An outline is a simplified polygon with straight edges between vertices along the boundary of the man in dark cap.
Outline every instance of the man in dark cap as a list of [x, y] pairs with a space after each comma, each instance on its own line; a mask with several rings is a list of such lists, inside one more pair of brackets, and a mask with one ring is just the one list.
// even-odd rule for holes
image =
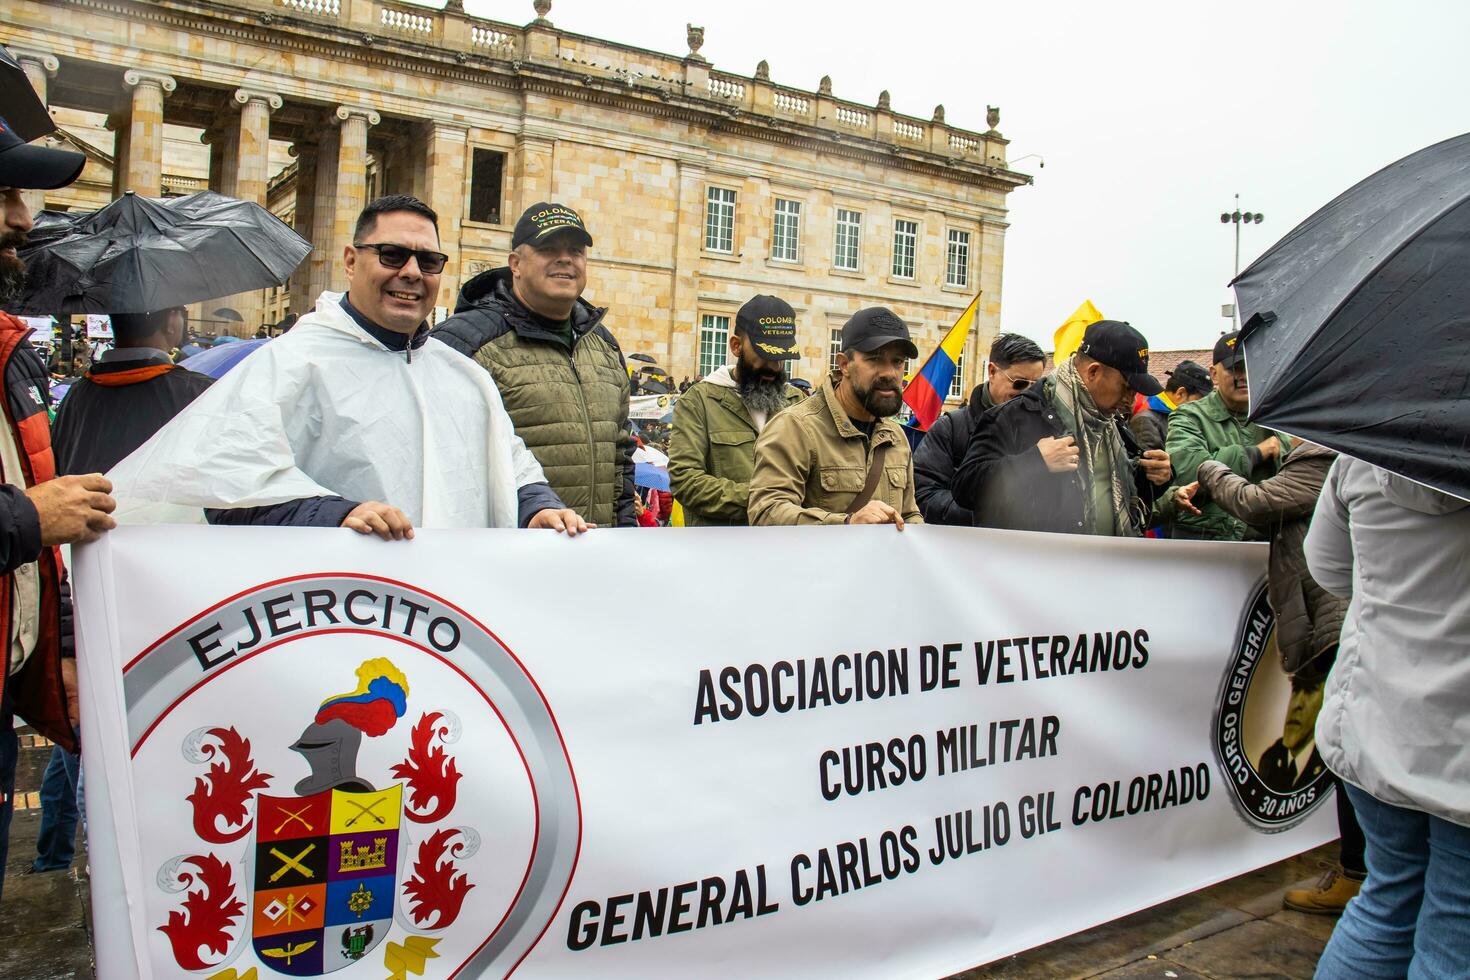
[[490, 373], [517, 431], [540, 464], [555, 494], [586, 521], [604, 526], [634, 526], [633, 438], [629, 422], [630, 378], [621, 350], [603, 321], [607, 311], [582, 299], [587, 279], [587, 249], [594, 243], [578, 212], [564, 205], [545, 202], [530, 206], [515, 224], [507, 266], [478, 274], [462, 287], [455, 314], [434, 330], [434, 337], [473, 359]]
[[971, 504], [977, 526], [1113, 536], [1140, 536], [1148, 526], [1153, 500], [1171, 474], [1170, 459], [1163, 450], [1140, 451], [1125, 422], [1136, 393], [1155, 396], [1163, 387], [1148, 372], [1148, 344], [1142, 334], [1125, 322], [1102, 320], [1088, 326], [1078, 351], [1051, 374], [998, 409], [986, 425], [977, 428], [955, 481], [956, 498]]
[[1165, 376], [1164, 390], [1146, 399], [1145, 407], [1134, 413], [1129, 426], [1142, 449], [1165, 449], [1169, 416], [1178, 407], [1203, 398], [1213, 390], [1213, 383], [1208, 372], [1199, 364], [1191, 360], [1183, 360]]
[[[92, 541], [113, 526], [111, 484], [100, 473], [56, 478], [48, 424], [49, 386], [45, 368], [26, 339], [30, 329], [16, 317], [0, 312], [0, 364], [7, 403], [4, 426], [0, 428], [0, 596], [0, 630], [7, 652], [5, 669], [0, 671], [0, 868], [6, 860], [17, 754], [13, 717], [18, 712], [41, 733], [73, 753], [77, 750], [75, 663], [61, 625], [63, 573], [55, 545]], [[28, 145], [0, 118], [0, 311], [18, 298], [24, 284], [25, 268], [17, 254], [33, 224], [21, 191], [54, 189], [77, 179], [86, 160], [82, 154]]]
[[[1200, 464], [1210, 459], [1223, 463], [1234, 473], [1256, 484], [1277, 474], [1289, 445], [1284, 438], [1246, 419], [1249, 395], [1243, 352], [1238, 344], [1239, 332], [1223, 334], [1214, 347], [1211, 374], [1215, 389], [1206, 397], [1181, 407], [1171, 414], [1165, 447], [1174, 463], [1176, 487], [1194, 483]], [[1197, 513], [1186, 509], [1170, 509], [1174, 518], [1168, 533], [1174, 538], [1235, 541], [1260, 538], [1250, 526], [1198, 493], [1192, 500]]]
[[683, 393], [675, 404], [669, 452], [669, 473], [673, 494], [682, 506], [686, 526], [748, 524], [747, 509], [756, 438], [774, 416], [789, 405], [803, 401], [805, 395], [787, 382], [786, 363], [799, 357], [795, 314], [790, 305], [775, 296], [757, 295], [739, 309], [729, 346], [732, 363], [715, 371]]
[[918, 356], [905, 322], [884, 307], [861, 309], [843, 326], [836, 373], [824, 380], [815, 395], [781, 412], [767, 424], [756, 443], [754, 471], [750, 483], [748, 512], [751, 525], [854, 524], [893, 524], [901, 531], [907, 522], [922, 523], [915, 499], [912, 460], [906, 436], [891, 417], [899, 410], [907, 359]]

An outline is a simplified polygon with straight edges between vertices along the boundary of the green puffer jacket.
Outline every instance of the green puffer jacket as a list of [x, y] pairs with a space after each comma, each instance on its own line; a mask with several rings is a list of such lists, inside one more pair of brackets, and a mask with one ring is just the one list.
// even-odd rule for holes
[[[1173, 486], [1183, 486], [1196, 481], [1199, 465], [1209, 459], [1222, 463], [1233, 472], [1254, 484], [1274, 476], [1289, 448], [1286, 438], [1230, 412], [1216, 390], [1207, 396], [1177, 408], [1170, 413], [1165, 446], [1173, 468]], [[1231, 541], [1260, 540], [1260, 535], [1243, 521], [1227, 513], [1215, 502], [1201, 506], [1202, 516], [1175, 513], [1173, 534], [1184, 537]], [[1276, 458], [1264, 459], [1256, 446], [1274, 435], [1281, 444]]]
[[463, 286], [454, 315], [434, 330], [433, 336], [476, 361], [490, 373], [518, 433], [539, 461], [554, 492], [587, 521], [604, 526], [634, 526], [632, 440], [629, 424], [629, 378], [620, 348], [602, 321], [605, 311], [579, 299], [572, 312], [573, 344], [569, 351], [563, 338], [539, 324], [513, 295], [508, 267], [478, 274]]
[[[686, 526], [746, 526], [749, 483], [754, 464], [754, 451], [757, 429], [737, 390], [704, 379], [679, 396], [675, 404], [669, 455], [669, 472], [673, 494], [682, 507]], [[787, 406], [801, 402], [805, 397], [798, 388], [787, 385], [785, 391]]]

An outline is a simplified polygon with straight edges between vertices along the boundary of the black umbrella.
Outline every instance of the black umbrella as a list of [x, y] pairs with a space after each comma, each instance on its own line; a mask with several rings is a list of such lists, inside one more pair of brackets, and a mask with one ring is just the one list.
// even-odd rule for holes
[[656, 363], [656, 359], [649, 355], [642, 353], [633, 353], [629, 355], [629, 360], [637, 360], [652, 363]]
[[1375, 464], [1436, 489], [1470, 500], [1470, 133], [1418, 151], [1362, 181], [1303, 222], [1238, 277], [1233, 284], [1244, 321], [1242, 332], [1250, 389], [1251, 419]]
[[[282, 284], [309, 253], [311, 245], [263, 207], [206, 191], [175, 199], [151, 199], [129, 194], [96, 212], [49, 219], [34, 243], [19, 253], [27, 265], [27, 286], [19, 310], [58, 311], [81, 313], [117, 313], [146, 312]], [[70, 220], [70, 230], [64, 233], [54, 224], [58, 220]]]
[[4, 47], [0, 45], [0, 114], [19, 138], [28, 143], [54, 131], [56, 127], [46, 107], [32, 87], [29, 79], [21, 65]]

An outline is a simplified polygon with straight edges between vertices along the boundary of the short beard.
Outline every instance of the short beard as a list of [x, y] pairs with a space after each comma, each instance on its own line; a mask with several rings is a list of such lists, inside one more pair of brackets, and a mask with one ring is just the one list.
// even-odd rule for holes
[[897, 413], [902, 403], [902, 392], [898, 390], [884, 390], [876, 388], [862, 388], [856, 382], [849, 379], [853, 394], [868, 412], [877, 418], [886, 418]]
[[766, 378], [758, 376], [737, 376], [736, 380], [740, 396], [747, 409], [756, 413], [763, 413], [769, 417], [786, 405], [784, 374], [774, 378]]
[[[23, 293], [25, 282], [25, 264], [18, 258], [0, 257], [0, 309], [9, 308]], [[0, 249], [9, 248], [21, 249], [27, 245], [27, 236], [19, 231], [0, 236]]]

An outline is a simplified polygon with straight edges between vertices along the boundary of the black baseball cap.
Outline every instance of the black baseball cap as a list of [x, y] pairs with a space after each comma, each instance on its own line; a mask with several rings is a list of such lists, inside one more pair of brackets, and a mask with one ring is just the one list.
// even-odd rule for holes
[[1214, 346], [1213, 355], [1213, 363], [1232, 370], [1243, 363], [1244, 357], [1243, 350], [1239, 345], [1239, 331], [1234, 331], [1221, 336]]
[[792, 360], [800, 356], [796, 335], [796, 323], [794, 311], [790, 305], [776, 296], [758, 294], [741, 307], [736, 316], [737, 327], [751, 341], [760, 357], [772, 361]]
[[864, 353], [870, 353], [891, 343], [901, 342], [909, 358], [916, 358], [919, 352], [911, 339], [906, 323], [885, 307], [871, 307], [860, 310], [851, 317], [842, 328], [841, 341], [843, 350], [855, 349]]
[[1213, 382], [1205, 368], [1193, 360], [1183, 360], [1172, 370], [1165, 375], [1170, 391], [1181, 387], [1191, 394], [1202, 395], [1210, 393], [1213, 389]]
[[525, 244], [535, 245], [560, 232], [570, 231], [585, 245], [590, 246], [594, 243], [578, 212], [564, 205], [547, 202], [541, 202], [531, 206], [524, 212], [515, 225], [511, 242], [513, 249]]
[[1125, 321], [1099, 320], [1087, 326], [1078, 352], [1121, 372], [1132, 390], [1146, 396], [1158, 395], [1163, 389], [1162, 384], [1148, 372], [1149, 349], [1147, 341], [1142, 334]]
[[4, 118], [0, 118], [0, 185], [16, 188], [46, 190], [65, 186], [78, 179], [86, 161], [84, 154], [27, 143], [16, 134]]

